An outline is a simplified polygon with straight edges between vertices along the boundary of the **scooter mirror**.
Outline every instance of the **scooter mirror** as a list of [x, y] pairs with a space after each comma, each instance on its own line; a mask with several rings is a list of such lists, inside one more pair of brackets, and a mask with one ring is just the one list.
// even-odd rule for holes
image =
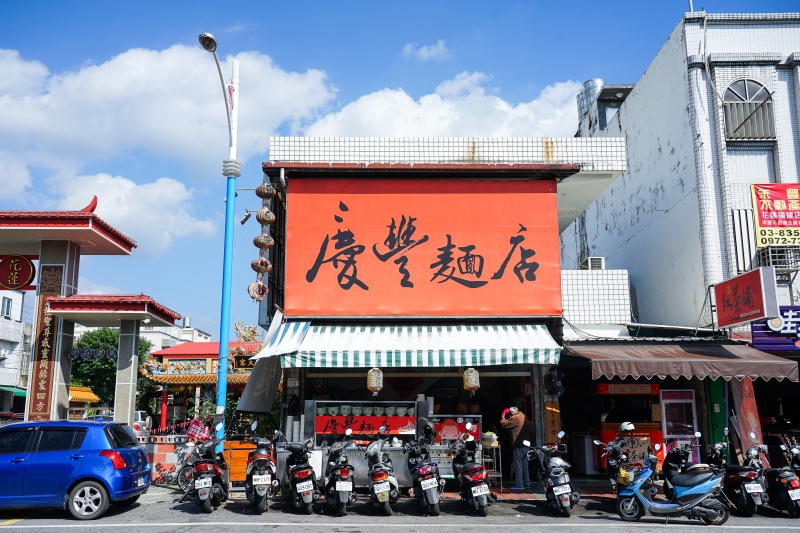
[[565, 433], [564, 431], [560, 431], [557, 435], [558, 439], [562, 439], [565, 435]]
[[787, 447], [785, 445], [781, 444], [780, 446], [781, 450], [786, 451], [787, 449]]
[[726, 435], [726, 437], [729, 433], [729, 429], [730, 428], [726, 427], [724, 429], [724, 435]]
[[434, 430], [429, 424], [425, 424], [423, 428], [423, 432], [425, 436], [429, 436], [433, 435], [434, 431]]
[[602, 445], [604, 444], [600, 441], [596, 439], [592, 442], [596, 445]]
[[258, 425], [258, 423], [259, 422], [255, 421], [251, 424], [251, 430], [254, 431], [255, 431]]
[[351, 428], [348, 428], [345, 433], [348, 436], [352, 435], [353, 432]]
[[197, 445], [193, 442], [186, 442], [185, 445], [187, 447], [192, 448], [196, 446]]
[[468, 442], [474, 441], [475, 439], [473, 435], [469, 435], [466, 440]]
[[699, 439], [700, 438], [702, 437], [702, 434], [699, 432], [695, 432], [694, 436]]
[[524, 446], [529, 447], [530, 447], [530, 441], [526, 440], [524, 440], [523, 443]]
[[755, 439], [756, 438], [756, 434], [755, 433], [751, 431], [749, 434], [749, 436], [751, 439]]
[[655, 451], [659, 451], [661, 449], [661, 445], [660, 443], [656, 443], [654, 446]]
[[472, 431], [470, 430], [474, 427], [473, 426], [470, 422], [466, 423], [465, 427], [467, 431]]

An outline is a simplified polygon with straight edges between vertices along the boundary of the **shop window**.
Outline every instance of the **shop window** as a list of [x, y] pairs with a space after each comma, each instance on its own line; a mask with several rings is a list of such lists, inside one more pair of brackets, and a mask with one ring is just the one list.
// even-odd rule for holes
[[726, 138], [730, 140], [763, 140], [776, 138], [772, 95], [766, 86], [753, 79], [744, 78], [732, 82], [727, 88], [723, 96], [725, 119]]

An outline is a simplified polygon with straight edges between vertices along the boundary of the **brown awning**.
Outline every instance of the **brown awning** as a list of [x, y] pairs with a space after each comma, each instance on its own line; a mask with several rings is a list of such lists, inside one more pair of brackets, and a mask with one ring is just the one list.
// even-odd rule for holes
[[633, 344], [627, 341], [608, 345], [593, 345], [573, 344], [568, 346], [568, 351], [592, 361], [592, 379], [630, 376], [636, 378], [657, 376], [662, 379], [668, 376], [673, 378], [684, 377], [739, 379], [746, 377], [781, 380], [787, 378], [793, 381], [800, 381], [797, 362], [768, 354], [745, 345], [701, 343]]

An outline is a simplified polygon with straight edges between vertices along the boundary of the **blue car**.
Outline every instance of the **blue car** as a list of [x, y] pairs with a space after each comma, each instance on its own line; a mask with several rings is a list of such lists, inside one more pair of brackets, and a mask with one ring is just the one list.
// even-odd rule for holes
[[104, 515], [110, 504], [122, 507], [132, 505], [150, 486], [150, 467], [147, 454], [143, 446], [139, 445], [133, 433], [126, 424], [94, 421], [43, 421], [14, 423], [0, 429], [0, 509], [25, 508], [65, 508], [76, 518], [82, 520], [95, 519]]

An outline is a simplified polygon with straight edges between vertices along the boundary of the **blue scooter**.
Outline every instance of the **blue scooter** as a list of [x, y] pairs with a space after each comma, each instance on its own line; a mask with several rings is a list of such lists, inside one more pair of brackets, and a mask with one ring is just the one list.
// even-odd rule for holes
[[[716, 473], [710, 469], [696, 470], [676, 475], [672, 479], [674, 494], [670, 501], [657, 501], [653, 499], [656, 491], [650, 480], [658, 460], [655, 456], [648, 454], [646, 464], [638, 467], [632, 482], [619, 492], [616, 504], [616, 511], [622, 520], [631, 522], [640, 520], [648, 510], [653, 516], [664, 517], [666, 523], [670, 517], [684, 516], [688, 518], [701, 520], [709, 525], [723, 525], [729, 517], [729, 504], [722, 492], [722, 488], [724, 475]], [[660, 450], [660, 444], [656, 444], [655, 449]]]

